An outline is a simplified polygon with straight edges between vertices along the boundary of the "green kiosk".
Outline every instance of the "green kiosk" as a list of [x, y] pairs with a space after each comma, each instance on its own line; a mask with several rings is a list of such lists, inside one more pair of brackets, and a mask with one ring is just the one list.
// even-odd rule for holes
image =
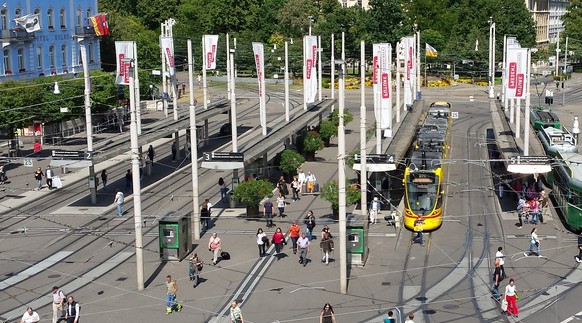
[[348, 215], [346, 227], [347, 241], [347, 258], [348, 264], [358, 266], [364, 266], [367, 260], [369, 250], [368, 245], [368, 236], [369, 222], [367, 216], [357, 215]]
[[159, 220], [159, 239], [160, 257], [161, 261], [182, 261], [192, 250], [191, 220], [191, 216], [178, 216], [174, 214], [168, 214]]

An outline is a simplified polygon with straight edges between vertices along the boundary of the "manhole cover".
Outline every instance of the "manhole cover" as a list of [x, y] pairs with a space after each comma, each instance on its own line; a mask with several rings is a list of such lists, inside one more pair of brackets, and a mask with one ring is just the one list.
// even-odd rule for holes
[[60, 278], [61, 276], [62, 275], [54, 274], [52, 275], [50, 275], [47, 277], [52, 279], [53, 278]]
[[447, 304], [442, 307], [447, 310], [452, 310], [457, 309], [461, 306], [454, 304]]

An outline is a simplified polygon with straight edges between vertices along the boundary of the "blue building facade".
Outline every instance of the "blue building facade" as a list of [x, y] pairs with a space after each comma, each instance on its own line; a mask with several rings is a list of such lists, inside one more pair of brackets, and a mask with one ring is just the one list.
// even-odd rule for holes
[[[101, 67], [99, 39], [95, 34], [90, 18], [98, 14], [97, 0], [0, 0], [0, 36], [2, 43], [2, 59], [0, 63], [0, 83], [9, 80], [23, 80], [52, 75], [63, 75], [82, 72], [82, 65], [79, 42], [84, 42], [87, 49], [87, 58], [90, 70], [99, 70]], [[33, 32], [28, 32], [13, 20], [30, 14], [38, 14], [41, 29]]]

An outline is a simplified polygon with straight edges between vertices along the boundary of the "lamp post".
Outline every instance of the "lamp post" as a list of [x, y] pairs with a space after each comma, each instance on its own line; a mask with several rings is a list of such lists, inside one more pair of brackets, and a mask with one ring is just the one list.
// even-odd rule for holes
[[141, 186], [139, 173], [140, 163], [139, 145], [137, 124], [136, 101], [134, 87], [135, 87], [134, 76], [135, 70], [134, 59], [122, 59], [123, 64], [129, 64], [129, 68], [128, 72], [129, 76], [130, 102], [130, 108], [131, 120], [130, 127], [131, 149], [131, 155], [132, 173], [134, 217], [135, 231], [135, 242], [137, 274], [137, 278], [138, 290], [144, 290], [143, 248], [143, 245], [141, 203]]
[[346, 186], [345, 163], [345, 142], [344, 119], [345, 94], [344, 92], [345, 82], [344, 78], [345, 68], [345, 60], [341, 59], [334, 62], [339, 65], [339, 106], [338, 117], [339, 121], [338, 130], [338, 180], [339, 214], [339, 240], [340, 246], [339, 250], [340, 264], [340, 291], [343, 295], [347, 293], [347, 263], [346, 218]]
[[[84, 101], [86, 125], [87, 141], [87, 151], [86, 158], [90, 160], [88, 184], [89, 184], [91, 202], [93, 205], [97, 204], [97, 191], [95, 177], [94, 164], [92, 156], [93, 154], [93, 133], [92, 124], [91, 101], [90, 97], [91, 89], [91, 84], [86, 49], [84, 42], [80, 42], [81, 56], [83, 65], [84, 81]], [[57, 84], [54, 90], [60, 92]]]
[[309, 22], [309, 28], [308, 33], [310, 37], [312, 33], [312, 26], [313, 16], [309, 15], [311, 16], [308, 16]]
[[488, 74], [489, 82], [489, 93], [488, 97], [493, 100], [494, 96], [494, 88], [495, 66], [495, 24], [490, 16], [489, 25], [489, 76]]

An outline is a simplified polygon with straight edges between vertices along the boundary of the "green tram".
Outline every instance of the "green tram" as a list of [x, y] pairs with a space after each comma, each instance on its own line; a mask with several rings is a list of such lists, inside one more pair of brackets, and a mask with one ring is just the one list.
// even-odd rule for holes
[[557, 156], [552, 162], [552, 172], [548, 173], [547, 179], [552, 189], [552, 194], [556, 200], [557, 208], [562, 212], [564, 219], [571, 230], [578, 233], [582, 231], [582, 155], [575, 153], [558, 152]]

